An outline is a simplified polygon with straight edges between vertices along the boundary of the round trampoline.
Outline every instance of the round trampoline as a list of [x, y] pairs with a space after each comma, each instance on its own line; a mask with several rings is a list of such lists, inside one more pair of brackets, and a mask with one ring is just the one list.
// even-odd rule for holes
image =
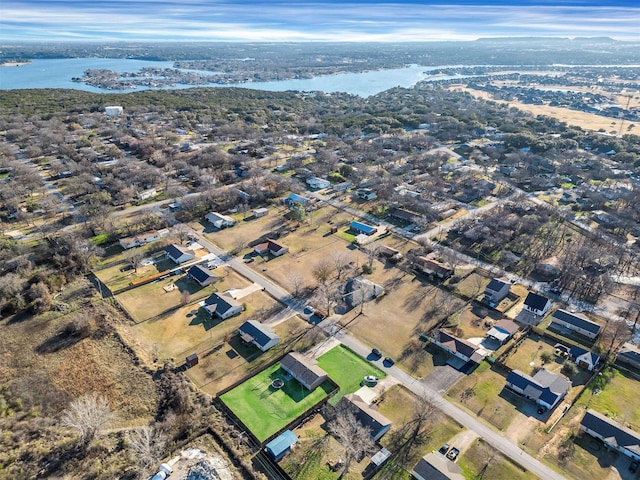
[[277, 378], [272, 381], [271, 386], [275, 389], [279, 389], [283, 387], [284, 385], [284, 380]]

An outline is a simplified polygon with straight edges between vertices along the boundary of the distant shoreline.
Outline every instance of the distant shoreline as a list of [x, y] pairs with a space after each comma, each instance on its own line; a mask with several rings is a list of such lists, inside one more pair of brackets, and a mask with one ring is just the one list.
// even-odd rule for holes
[[30, 64], [32, 62], [30, 61], [25, 61], [23, 62], [6, 62], [0, 63], [0, 67], [18, 67], [24, 65]]

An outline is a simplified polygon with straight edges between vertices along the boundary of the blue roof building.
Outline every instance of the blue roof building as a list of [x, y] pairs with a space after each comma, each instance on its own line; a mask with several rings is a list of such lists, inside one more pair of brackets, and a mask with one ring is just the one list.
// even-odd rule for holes
[[308, 198], [294, 193], [291, 193], [291, 194], [282, 200], [287, 205], [291, 207], [295, 204], [302, 204], [300, 205], [306, 206], [310, 204], [312, 200]]
[[377, 227], [373, 226], [360, 222], [356, 221], [352, 221], [349, 226], [350, 230], [368, 235], [372, 235], [377, 232]]
[[286, 454], [297, 441], [298, 437], [290, 430], [287, 430], [274, 439], [269, 442], [265, 447], [268, 453], [277, 461], [283, 458]]

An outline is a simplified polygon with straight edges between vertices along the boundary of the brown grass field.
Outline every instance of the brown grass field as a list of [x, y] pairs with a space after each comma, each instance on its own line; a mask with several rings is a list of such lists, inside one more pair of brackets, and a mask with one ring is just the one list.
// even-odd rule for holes
[[[68, 286], [58, 300], [68, 303], [73, 310], [65, 313], [51, 311], [34, 317], [6, 318], [0, 324], [2, 331], [2, 348], [0, 352], [0, 383], [10, 387], [16, 396], [21, 397], [27, 406], [33, 402], [46, 412], [56, 412], [66, 407], [68, 402], [86, 393], [96, 392], [106, 397], [116, 415], [112, 427], [146, 424], [155, 410], [156, 392], [152, 378], [136, 365], [128, 349], [110, 329], [111, 324], [126, 321], [106, 303], [101, 304], [98, 310], [83, 301], [87, 294], [94, 295], [94, 289], [83, 279]], [[94, 334], [82, 339], [64, 336], [61, 332], [70, 322], [80, 318], [87, 318]]]
[[[137, 287], [117, 295], [117, 299], [130, 314], [139, 322], [152, 318], [180, 305], [183, 291], [188, 291], [190, 295], [190, 304], [204, 299], [214, 292], [223, 292], [229, 289], [240, 289], [252, 285], [249, 281], [228, 267], [219, 267], [215, 272], [222, 280], [204, 288], [195, 282], [183, 276], [174, 276]], [[170, 291], [165, 291], [164, 287], [174, 284], [178, 287]], [[241, 301], [250, 304], [252, 295]]]
[[[619, 120], [611, 117], [606, 117], [561, 107], [555, 107], [544, 105], [535, 105], [512, 101], [495, 100], [489, 93], [456, 85], [449, 88], [454, 90], [467, 92], [476, 97], [508, 105], [529, 113], [535, 116], [542, 115], [553, 117], [565, 122], [570, 125], [578, 126], [588, 130], [598, 130], [603, 129], [608, 132], [613, 131], [617, 134], [620, 127]], [[623, 134], [628, 133], [628, 129], [632, 124], [636, 130], [639, 126], [637, 122], [625, 122]], [[620, 100], [622, 106], [627, 104], [627, 96]]]

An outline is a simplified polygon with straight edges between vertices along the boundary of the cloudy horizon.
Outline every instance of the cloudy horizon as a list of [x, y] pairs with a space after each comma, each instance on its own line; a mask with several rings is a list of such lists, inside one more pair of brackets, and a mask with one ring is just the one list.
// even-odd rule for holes
[[181, 2], [165, 0], [112, 0], [105, 2], [78, 0], [41, 0], [19, 1], [5, 0], [0, 7], [0, 42], [55, 41], [206, 41], [259, 42], [396, 42], [450, 40], [474, 40], [485, 37], [609, 37], [619, 40], [640, 40], [640, 4], [636, 1], [619, 0], [607, 2], [566, 0], [562, 1], [532, 0], [511, 1], [497, 0], [478, 2], [471, 0], [442, 0], [437, 2], [356, 0], [341, 2], [326, 0], [306, 2], [255, 0], [186, 0]]

